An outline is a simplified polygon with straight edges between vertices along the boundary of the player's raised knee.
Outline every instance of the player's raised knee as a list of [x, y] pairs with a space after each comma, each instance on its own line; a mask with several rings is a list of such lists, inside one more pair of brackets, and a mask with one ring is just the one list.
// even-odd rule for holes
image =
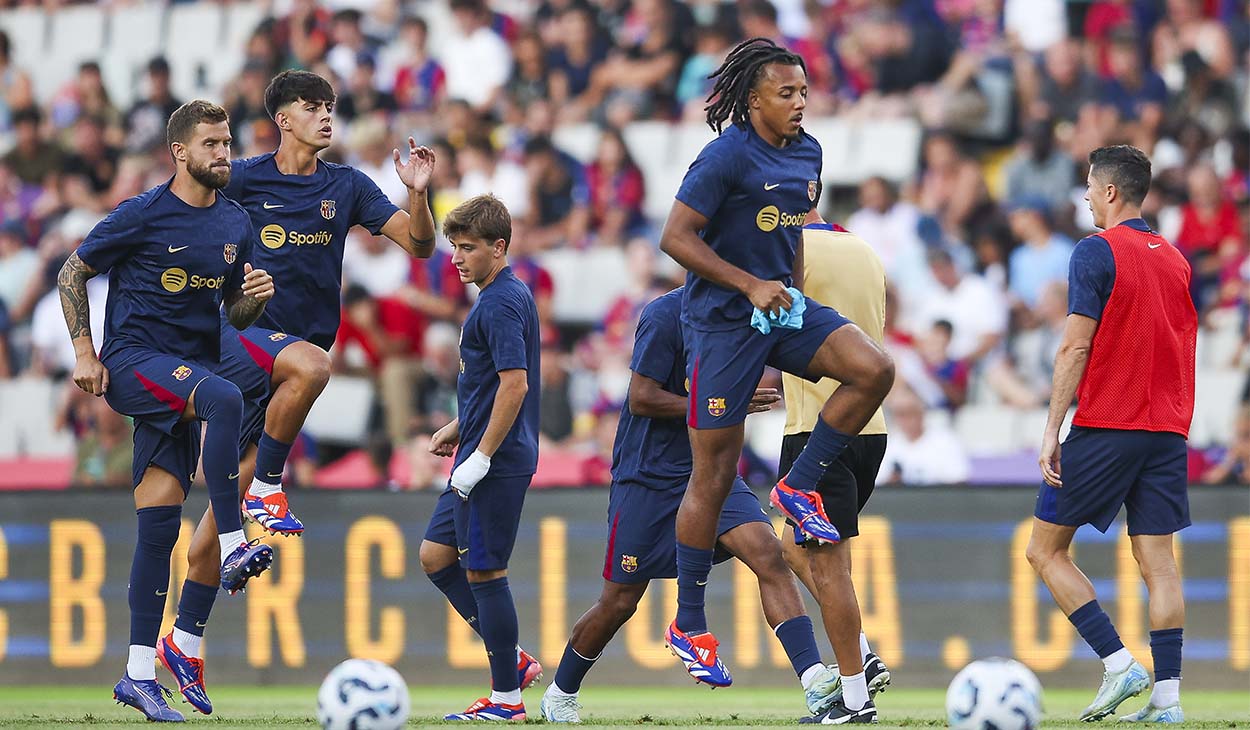
[[331, 362], [329, 354], [320, 348], [306, 342], [297, 344], [287, 349], [291, 351], [293, 377], [305, 386], [318, 392], [324, 389], [331, 376]]
[[202, 381], [196, 388], [193, 394], [193, 398], [196, 414], [203, 420], [219, 419], [237, 422], [242, 420], [243, 400], [241, 392], [235, 384], [221, 377], [211, 376]]

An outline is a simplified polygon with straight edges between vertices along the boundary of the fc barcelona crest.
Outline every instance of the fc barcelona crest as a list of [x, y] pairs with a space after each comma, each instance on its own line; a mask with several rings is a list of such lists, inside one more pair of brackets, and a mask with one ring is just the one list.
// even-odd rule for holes
[[322, 217], [327, 220], [334, 219], [336, 212], [336, 201], [332, 200], [322, 200], [320, 210]]
[[237, 244], [225, 244], [223, 253], [225, 262], [232, 265], [236, 261], [237, 255]]
[[726, 412], [726, 399], [722, 397], [718, 398], [709, 398], [707, 408], [710, 415], [714, 417], [718, 417], [722, 415]]
[[633, 573], [637, 571], [638, 567], [638, 558], [635, 556], [622, 554], [620, 565], [622, 569], [625, 573]]
[[192, 374], [192, 370], [188, 367], [184, 365], [181, 365], [172, 372], [172, 377], [179, 381], [184, 381]]
[[808, 180], [808, 197], [811, 202], [815, 202], [816, 200], [818, 189], [818, 182], [814, 180]]

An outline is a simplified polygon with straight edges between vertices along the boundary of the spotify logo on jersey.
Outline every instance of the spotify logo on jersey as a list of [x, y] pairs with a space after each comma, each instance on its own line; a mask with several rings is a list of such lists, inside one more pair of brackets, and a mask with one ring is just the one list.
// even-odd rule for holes
[[186, 271], [181, 268], [174, 267], [169, 269], [162, 273], [160, 280], [162, 285], [165, 290], [171, 293], [176, 293], [182, 291], [186, 286], [188, 282], [188, 276]]
[[287, 233], [280, 225], [274, 224], [270, 224], [263, 227], [260, 232], [260, 239], [263, 245], [270, 249], [277, 249], [286, 243]]
[[771, 232], [777, 227], [780, 217], [780, 212], [776, 206], [770, 205], [761, 209], [757, 215], [756, 219], [757, 227], [762, 231], [767, 232]]

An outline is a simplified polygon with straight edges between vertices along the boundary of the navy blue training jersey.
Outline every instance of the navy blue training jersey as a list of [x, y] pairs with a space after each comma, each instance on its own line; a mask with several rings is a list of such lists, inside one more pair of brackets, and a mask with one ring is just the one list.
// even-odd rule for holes
[[490, 477], [502, 477], [532, 475], [537, 468], [538, 452], [540, 380], [540, 335], [536, 306], [529, 288], [514, 275], [510, 267], [505, 267], [487, 287], [481, 290], [463, 325], [460, 343], [460, 371], [457, 388], [460, 441], [455, 460], [456, 467], [476, 450], [489, 422], [500, 380], [497, 372], [512, 369], [527, 370], [528, 391], [516, 420], [491, 460]]
[[[614, 484], [635, 485], [661, 491], [681, 491], [685, 489], [692, 469], [692, 455], [685, 418], [681, 416], [669, 419], [633, 416], [627, 402], [622, 406], [613, 449], [612, 475]], [[630, 365], [631, 371], [660, 383], [665, 391], [687, 398], [686, 365], [681, 327], [681, 309], [685, 287], [680, 287], [650, 302], [641, 312]]]
[[376, 236], [397, 209], [365, 174], [349, 166], [318, 161], [316, 171], [310, 175], [285, 175], [279, 172], [273, 152], [232, 162], [232, 178], [224, 193], [244, 206], [251, 219], [256, 243], [254, 267], [266, 269], [274, 278], [278, 290], [256, 325], [292, 334], [327, 349], [333, 344], [340, 322], [340, 295], [345, 238], [350, 227], [359, 224]]
[[218, 360], [220, 347], [220, 310], [224, 291], [242, 287], [244, 263], [251, 262], [251, 230], [247, 214], [240, 206], [219, 193], [213, 205], [206, 208], [193, 207], [174, 195], [167, 182], [119, 204], [105, 219], [96, 225], [76, 251], [80, 259], [97, 271], [110, 273], [101, 359], [131, 346], [212, 364]]
[[[759, 278], [790, 283], [803, 221], [815, 198], [822, 168], [822, 154], [819, 142], [805, 132], [782, 149], [772, 147], [747, 124], [731, 126], [706, 145], [689, 168], [675, 197], [709, 220], [701, 235], [714, 252], [727, 262]], [[745, 295], [720, 287], [691, 273], [687, 275], [683, 317], [687, 323], [706, 332], [748, 326], [753, 308]]]

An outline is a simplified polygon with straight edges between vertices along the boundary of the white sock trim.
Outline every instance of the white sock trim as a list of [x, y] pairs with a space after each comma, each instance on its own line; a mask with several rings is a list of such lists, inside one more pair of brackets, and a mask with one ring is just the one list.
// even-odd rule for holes
[[1113, 674], [1119, 673], [1125, 671], [1134, 661], [1133, 657], [1127, 648], [1123, 647], [1102, 660], [1107, 671]]
[[1180, 684], [1180, 678], [1164, 680], [1156, 681], [1150, 697], [1150, 703], [1157, 707], [1164, 708], [1179, 704]]
[[859, 641], [860, 641], [861, 662], [866, 661], [868, 656], [871, 652], [871, 648], [865, 633], [861, 632]]
[[259, 478], [254, 478], [248, 490], [248, 494], [253, 497], [262, 498], [274, 494], [283, 492], [281, 483], [275, 485], [264, 481]]
[[129, 645], [126, 673], [131, 680], [156, 680], [155, 664], [156, 658], [156, 646]]
[[843, 675], [842, 680], [844, 703], [848, 709], [857, 710], [862, 709], [869, 700], [869, 696], [864, 672], [862, 670], [856, 675]]
[[505, 692], [495, 691], [491, 691], [490, 701], [495, 704], [517, 705], [522, 703], [522, 698], [521, 691], [519, 688], [514, 690]]
[[247, 541], [245, 533], [242, 529], [226, 533], [219, 533], [220, 556], [223, 566], [228, 556], [242, 543]]
[[825, 669], [824, 665], [819, 663], [815, 663], [803, 671], [800, 675], [799, 679], [802, 686], [805, 690], [810, 688], [816, 679]]
[[568, 698], [577, 698], [579, 693], [577, 692], [567, 692], [560, 688], [554, 680], [549, 688], [548, 692], [555, 697]]
[[187, 656], [199, 658], [201, 649], [202, 640], [202, 636], [195, 635], [175, 627], [172, 636], [174, 645]]

